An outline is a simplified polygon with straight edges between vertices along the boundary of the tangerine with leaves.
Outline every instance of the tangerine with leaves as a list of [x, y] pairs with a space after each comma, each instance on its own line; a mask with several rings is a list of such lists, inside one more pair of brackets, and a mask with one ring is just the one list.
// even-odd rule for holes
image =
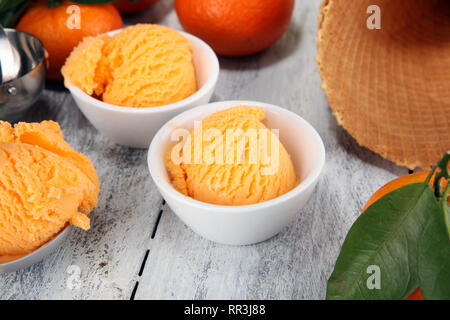
[[267, 48], [276, 42], [288, 28], [294, 8], [294, 0], [179, 0], [175, 0], [175, 7], [178, 17], [184, 29], [206, 41], [218, 54], [229, 56], [239, 56], [252, 54]]
[[19, 21], [16, 29], [32, 34], [41, 40], [48, 54], [48, 65], [47, 78], [51, 80], [62, 80], [62, 76], [60, 70], [66, 59], [74, 47], [86, 36], [93, 36], [123, 27], [123, 21], [117, 9], [111, 4], [93, 5], [81, 4], [68, 1], [54, 1], [33, 1]]
[[[414, 173], [400, 177], [388, 183], [375, 192], [365, 205], [361, 213], [362, 213], [371, 205], [380, 198], [389, 193], [397, 189], [410, 184], [422, 182], [426, 181], [427, 178], [430, 172], [426, 171]], [[423, 300], [423, 298], [419, 288], [417, 288], [406, 300]], [[430, 181], [430, 185], [432, 185], [434, 181], [433, 177]], [[446, 185], [442, 186], [445, 188]]]

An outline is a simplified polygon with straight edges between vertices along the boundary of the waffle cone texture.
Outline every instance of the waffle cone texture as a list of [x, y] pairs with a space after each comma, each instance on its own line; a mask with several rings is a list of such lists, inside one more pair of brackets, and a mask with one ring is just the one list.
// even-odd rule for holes
[[[327, 100], [338, 123], [363, 146], [400, 165], [413, 169], [417, 167], [427, 169], [437, 162], [450, 147], [450, 0], [324, 0], [320, 8], [317, 46], [318, 52], [317, 60], [322, 81], [322, 87], [327, 96]], [[366, 11], [370, 5], [376, 5], [380, 8], [381, 28], [372, 30], [367, 27], [367, 19], [372, 15]]]

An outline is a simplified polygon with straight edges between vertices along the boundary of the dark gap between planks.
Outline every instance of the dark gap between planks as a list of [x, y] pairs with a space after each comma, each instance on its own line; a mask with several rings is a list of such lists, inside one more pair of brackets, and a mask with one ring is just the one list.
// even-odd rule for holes
[[[161, 205], [161, 208], [158, 214], [158, 216], [154, 227], [151, 235], [151, 239], [154, 239], [156, 235], [157, 229], [161, 219], [163, 212], [163, 208], [166, 202], [163, 198]], [[140, 267], [138, 275], [139, 279], [141, 277], [145, 269], [145, 267], [150, 251], [149, 247], [147, 249]], [[134, 300], [139, 284], [139, 280], [137, 280], [134, 287], [131, 295], [130, 300]]]

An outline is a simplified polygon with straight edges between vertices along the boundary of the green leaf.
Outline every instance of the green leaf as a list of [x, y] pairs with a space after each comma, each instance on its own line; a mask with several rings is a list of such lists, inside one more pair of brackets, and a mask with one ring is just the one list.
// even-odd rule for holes
[[1, 13], [15, 7], [21, 2], [26, 2], [25, 0], [21, 1], [13, 0], [0, 0], [0, 13]]
[[28, 5], [29, 1], [10, 1], [0, 0], [0, 24], [5, 27], [13, 27], [16, 25], [17, 21]]
[[[432, 175], [436, 171], [434, 184], [435, 194], [437, 198], [442, 204], [442, 210], [444, 213], [444, 222], [447, 232], [450, 241], [450, 223], [449, 214], [447, 211], [447, 202], [448, 204], [447, 198], [449, 197], [450, 189], [450, 151], [447, 152], [440, 161], [436, 164], [431, 172]], [[447, 181], [447, 185], [445, 190], [441, 190], [443, 189], [442, 179]]]
[[[350, 230], [344, 242], [333, 272], [328, 282], [327, 291], [327, 299], [404, 299], [418, 286], [419, 282], [417, 268], [418, 246], [419, 238], [430, 215], [438, 215], [440, 211], [438, 203], [431, 188], [424, 183], [415, 183], [400, 188], [384, 196], [373, 204], [359, 217]], [[380, 282], [380, 288], [374, 288], [369, 285], [376, 275], [376, 271], [372, 274], [373, 266], [379, 268]]]
[[428, 222], [422, 235], [420, 240], [418, 265], [419, 275], [419, 286], [424, 299], [435, 299], [450, 300], [450, 242], [444, 222], [444, 214], [447, 215], [447, 199], [441, 200], [445, 209], [438, 215], [433, 215]]

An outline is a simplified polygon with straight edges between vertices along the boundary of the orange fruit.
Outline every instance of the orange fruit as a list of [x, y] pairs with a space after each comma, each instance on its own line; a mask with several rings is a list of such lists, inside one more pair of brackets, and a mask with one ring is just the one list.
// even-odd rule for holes
[[418, 288], [405, 300], [423, 300], [423, 297], [421, 293], [420, 288]]
[[[366, 204], [363, 209], [361, 213], [362, 213], [372, 204], [380, 198], [389, 193], [401, 187], [411, 184], [425, 181], [429, 173], [430, 172], [419, 172], [400, 177], [388, 183], [375, 192]], [[417, 288], [406, 300], [423, 300], [423, 298], [419, 288]]]
[[419, 172], [406, 175], [398, 178], [390, 182], [383, 186], [375, 192], [365, 205], [362, 211], [362, 213], [371, 205], [377, 200], [383, 196], [401, 187], [411, 184], [425, 181], [429, 173], [427, 170], [423, 172]]
[[148, 8], [155, 4], [159, 0], [138, 0], [137, 2], [133, 2], [129, 0], [118, 0], [113, 3], [115, 7], [119, 10], [120, 13], [125, 14], [131, 13], [143, 10]]
[[[361, 213], [362, 213], [372, 204], [377, 200], [383, 196], [401, 187], [411, 184], [420, 182], [424, 182], [428, 176], [429, 172], [425, 171], [423, 172], [419, 172], [406, 175], [398, 178], [388, 183], [375, 192], [365, 205]], [[448, 185], [446, 181], [442, 180], [441, 183], [442, 188], [444, 188]], [[434, 175], [430, 180], [429, 184], [433, 186], [434, 180]]]
[[[74, 47], [86, 36], [92, 36], [123, 27], [123, 21], [118, 11], [112, 4], [96, 5], [89, 5], [74, 3], [67, 1], [63, 1], [61, 5], [56, 7], [51, 8], [47, 6], [47, 1], [36, 1], [31, 4], [18, 23], [17, 29], [31, 34], [40, 39], [48, 53], [48, 62], [47, 79], [54, 80], [62, 80], [62, 76], [60, 70], [66, 59]], [[77, 17], [79, 22], [77, 25]]]
[[295, 0], [179, 0], [175, 0], [175, 8], [179, 19], [184, 29], [206, 41], [218, 54], [229, 56], [239, 56], [252, 54], [268, 48], [280, 38], [288, 27], [292, 16]]

